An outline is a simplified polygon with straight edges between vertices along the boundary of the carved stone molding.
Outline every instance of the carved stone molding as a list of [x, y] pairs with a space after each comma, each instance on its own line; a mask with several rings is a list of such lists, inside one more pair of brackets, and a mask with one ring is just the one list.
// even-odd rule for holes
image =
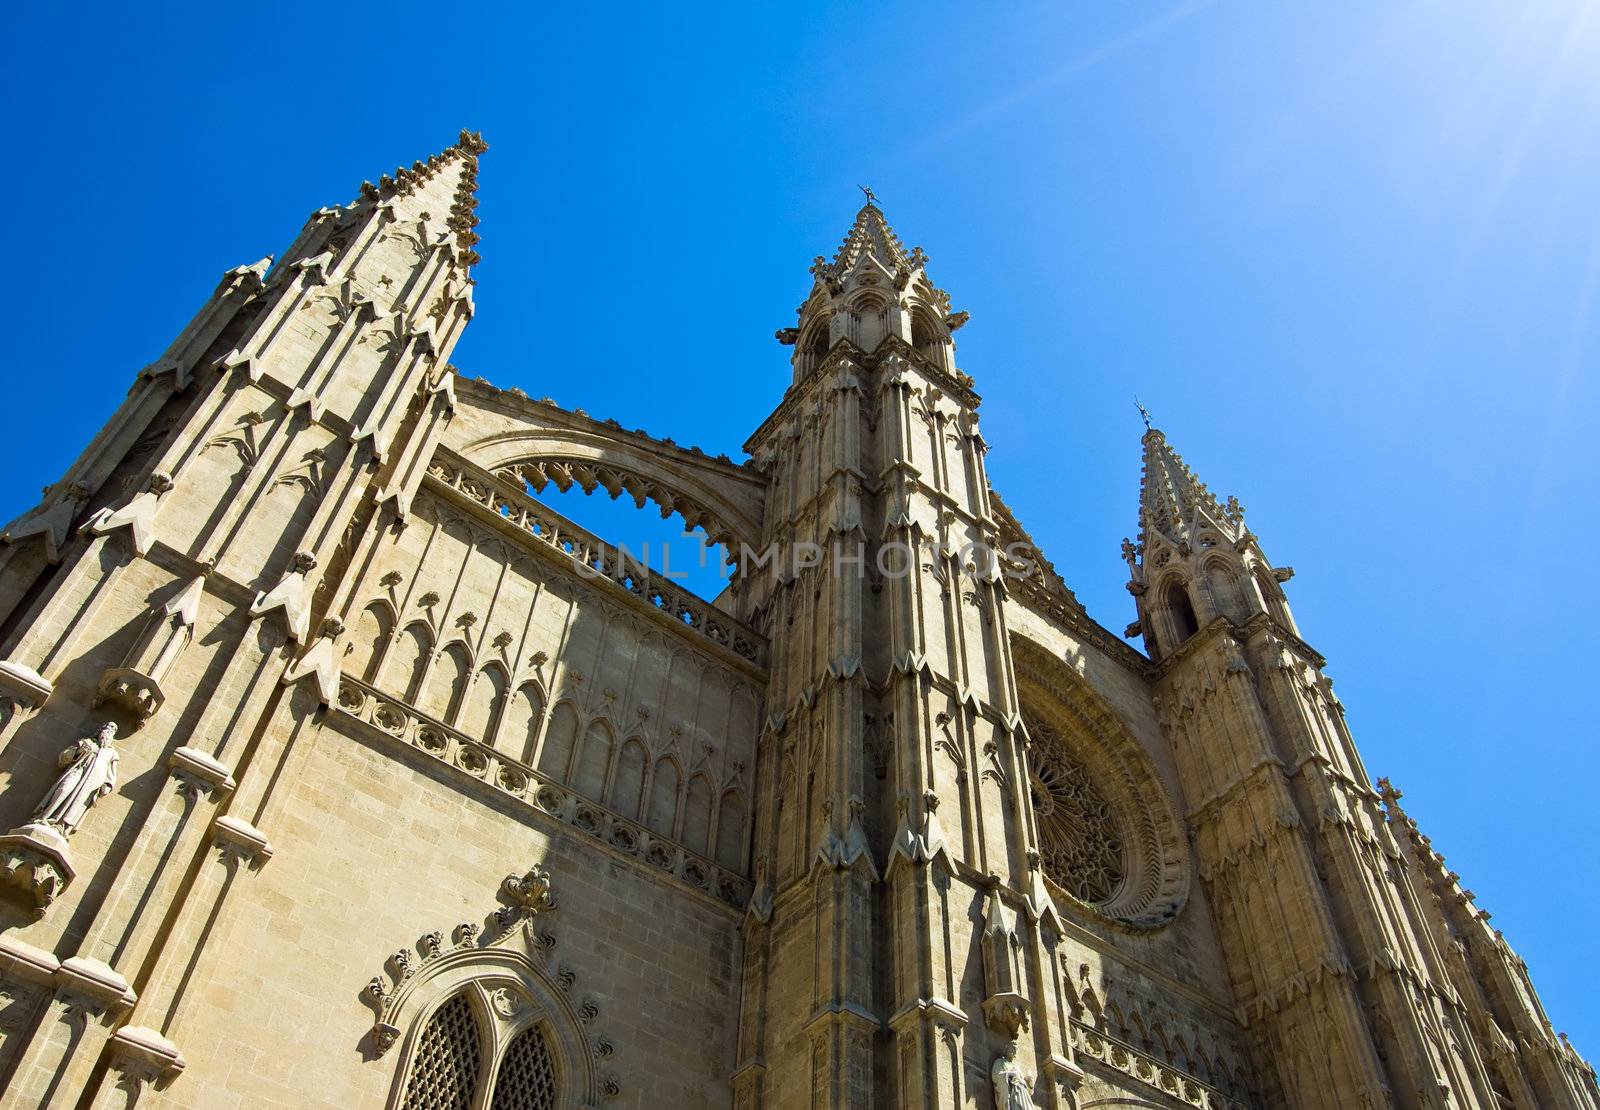
[[228, 768], [205, 752], [190, 747], [179, 747], [169, 756], [168, 763], [170, 773], [189, 788], [217, 798], [233, 790], [236, 784]]
[[576, 997], [576, 971], [555, 963], [556, 937], [545, 923], [557, 907], [548, 873], [537, 864], [524, 873], [507, 875], [499, 889], [505, 904], [488, 916], [483, 926], [468, 921], [452, 929], [453, 943], [446, 943], [443, 929], [426, 934], [414, 944], [397, 950], [385, 963], [385, 973], [373, 977], [361, 993], [377, 1019], [368, 1034], [369, 1060], [384, 1057], [395, 1045], [405, 1042], [390, 1105], [398, 1105], [424, 1020], [441, 1001], [466, 990], [481, 1014], [501, 1024], [502, 1034], [537, 1025], [557, 1041], [567, 1065], [568, 1098], [577, 1106], [596, 1107], [620, 1098], [623, 1090], [616, 1076], [600, 1069], [617, 1051], [612, 1039], [595, 1031], [601, 1007], [593, 996]]
[[212, 828], [212, 837], [225, 861], [243, 861], [253, 869], [259, 869], [273, 854], [274, 850], [265, 835], [248, 822], [232, 816], [226, 815], [217, 818]]
[[180, 1075], [187, 1063], [175, 1044], [155, 1030], [138, 1026], [124, 1026], [113, 1034], [110, 1044], [111, 1065], [121, 1075], [124, 1086], [137, 1090], [147, 1085], [167, 1086]]
[[82, 957], [72, 957], [62, 961], [54, 977], [58, 997], [65, 1002], [69, 1010], [79, 1010], [97, 1018], [120, 1013], [133, 1005], [137, 1000], [137, 995], [124, 977], [109, 965], [97, 959]]
[[1079, 1060], [1108, 1067], [1170, 1097], [1204, 1110], [1247, 1110], [1249, 1103], [1222, 1091], [1113, 1037], [1073, 1019], [1069, 1023], [1072, 1043]]
[[66, 838], [56, 829], [41, 822], [33, 822], [19, 827], [0, 837], [0, 881], [27, 893], [40, 911], [49, 906], [71, 883], [75, 875]]
[[7, 697], [20, 704], [35, 710], [43, 705], [53, 691], [53, 685], [32, 668], [10, 660], [0, 661], [0, 696]]

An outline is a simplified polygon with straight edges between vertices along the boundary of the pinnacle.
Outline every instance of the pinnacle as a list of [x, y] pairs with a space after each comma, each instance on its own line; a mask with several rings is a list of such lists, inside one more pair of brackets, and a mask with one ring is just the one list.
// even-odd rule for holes
[[928, 259], [920, 247], [908, 252], [874, 199], [870, 199], [858, 211], [852, 224], [829, 267], [834, 274], [841, 275], [850, 269], [864, 256], [870, 255], [891, 272], [922, 267]]
[[391, 174], [382, 175], [377, 184], [364, 180], [356, 204], [369, 203], [374, 204], [412, 194], [452, 164], [460, 163], [459, 176], [446, 223], [456, 234], [456, 243], [469, 267], [481, 259], [474, 247], [480, 240], [474, 229], [480, 221], [474, 211], [478, 203], [476, 196], [478, 156], [489, 149], [481, 133], [462, 129], [455, 143], [423, 161], [415, 161], [408, 167], [399, 167]]
[[1224, 506], [1168, 443], [1163, 431], [1149, 426], [1141, 438], [1145, 450], [1140, 495], [1140, 525], [1143, 533], [1159, 532], [1178, 539], [1185, 539], [1198, 514], [1204, 514], [1217, 526], [1242, 528], [1242, 509], [1236, 499], [1230, 497]]

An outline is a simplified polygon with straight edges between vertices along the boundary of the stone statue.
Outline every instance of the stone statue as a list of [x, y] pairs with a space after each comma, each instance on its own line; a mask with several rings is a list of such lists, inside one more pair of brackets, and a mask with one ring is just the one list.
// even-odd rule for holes
[[32, 820], [53, 826], [68, 836], [74, 832], [93, 803], [115, 787], [119, 756], [112, 744], [117, 732], [116, 724], [107, 722], [95, 737], [81, 739], [61, 752], [58, 762], [63, 771], [32, 816]]
[[1016, 1062], [1017, 1042], [1014, 1038], [1008, 1044], [1003, 1055], [997, 1057], [991, 1070], [991, 1079], [996, 1110], [1034, 1110], [1035, 1104], [1031, 1095], [1032, 1082]]

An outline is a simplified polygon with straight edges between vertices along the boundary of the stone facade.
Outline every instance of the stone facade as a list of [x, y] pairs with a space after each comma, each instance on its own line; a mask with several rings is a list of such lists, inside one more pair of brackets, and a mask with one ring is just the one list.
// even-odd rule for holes
[[[1319, 657], [1294, 626], [1282, 582], [1235, 501], [1214, 498], [1154, 429], [1146, 435], [1139, 539], [1125, 544], [1142, 652], [1093, 623], [988, 483], [973, 380], [956, 367], [952, 335], [965, 321], [869, 199], [780, 342], [792, 347], [793, 382], [735, 463], [458, 375], [448, 356], [471, 315], [478, 136], [314, 213], [285, 255], [233, 270], [70, 469], [0, 542], [0, 932], [0, 1076], [7, 1105], [51, 1107], [911, 1107], [1600, 1107], [1593, 1070], [1549, 1026], [1521, 963], [1400, 806], [1398, 790], [1368, 780]], [[676, 513], [738, 557], [730, 587], [712, 603], [685, 592], [537, 500], [552, 483]]]

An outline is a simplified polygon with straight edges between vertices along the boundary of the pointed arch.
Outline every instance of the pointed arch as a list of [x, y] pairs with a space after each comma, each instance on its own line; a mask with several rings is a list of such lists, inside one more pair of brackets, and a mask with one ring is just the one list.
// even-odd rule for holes
[[458, 991], [437, 1007], [429, 1017], [416, 1047], [407, 1078], [402, 1110], [474, 1110], [484, 1059], [484, 1048], [481, 1021], [468, 991]]
[[1169, 642], [1165, 646], [1168, 652], [1174, 650], [1199, 631], [1199, 622], [1189, 594], [1187, 583], [1179, 576], [1174, 575], [1167, 578], [1160, 588], [1159, 603], [1166, 620], [1167, 638]]
[[350, 641], [350, 650], [344, 669], [369, 684], [374, 684], [393, 633], [396, 622], [393, 606], [385, 599], [379, 599], [368, 605], [361, 613]]
[[1239, 572], [1224, 556], [1216, 555], [1207, 560], [1203, 568], [1205, 590], [1213, 613], [1225, 616], [1236, 623], [1243, 623], [1247, 616], [1244, 594], [1240, 587]]
[[647, 826], [659, 836], [673, 837], [678, 805], [678, 798], [681, 775], [676, 761], [671, 756], [665, 756], [657, 761], [652, 775], [646, 821]]
[[648, 754], [641, 739], [636, 737], [629, 739], [623, 746], [619, 754], [608, 803], [613, 810], [631, 820], [638, 820], [640, 816], [644, 783]]
[[572, 779], [573, 789], [585, 797], [598, 801], [603, 800], [613, 747], [613, 733], [608, 723], [602, 719], [597, 719], [590, 724], [584, 735], [578, 752]]
[[539, 731], [543, 720], [545, 701], [543, 690], [537, 682], [529, 681], [522, 684], [518, 690], [512, 717], [502, 731], [508, 738], [508, 743], [520, 745], [519, 756], [522, 762], [532, 764], [535, 758]]
[[723, 794], [719, 805], [716, 824], [716, 845], [715, 858], [719, 865], [730, 870], [742, 873], [745, 869], [746, 838], [745, 821], [745, 804], [742, 795], [737, 790], [728, 790]]
[[464, 701], [472, 671], [471, 653], [464, 642], [457, 640], [446, 646], [440, 654], [436, 665], [428, 678], [424, 696], [418, 707], [422, 712], [451, 725], [455, 724]]
[[701, 855], [708, 855], [710, 832], [716, 793], [709, 779], [702, 773], [697, 773], [690, 779], [684, 800], [681, 841], [690, 850]]
[[418, 620], [407, 626], [385, 664], [386, 682], [389, 688], [401, 694], [408, 703], [416, 704], [420, 696], [432, 651], [433, 633], [428, 623]]
[[579, 721], [571, 701], [562, 701], [555, 706], [539, 752], [537, 770], [552, 781], [565, 784], [572, 772], [572, 762], [576, 747]]
[[556, 1067], [544, 1029], [538, 1025], [531, 1025], [514, 1036], [505, 1051], [497, 1070], [490, 1110], [554, 1110], [557, 1098], [557, 1082]]
[[504, 713], [510, 680], [504, 665], [499, 660], [491, 660], [474, 677], [455, 726], [469, 736], [493, 743]]
[[915, 303], [911, 310], [911, 344], [915, 351], [939, 367], [944, 367], [945, 344], [949, 341], [949, 333], [930, 307], [921, 303]]
[[[555, 970], [508, 947], [459, 947], [427, 960], [399, 982], [384, 1003], [383, 1026], [399, 1035], [399, 1063], [387, 1105], [398, 1110], [435, 1110], [439, 1107], [464, 1110], [553, 1110], [557, 1107], [598, 1106], [604, 1102], [600, 1044], [586, 1029], [593, 1012], [581, 1009], [555, 976]], [[463, 1015], [473, 1018], [479, 1058], [469, 1101], [435, 1096], [435, 1090], [417, 1080], [424, 1060], [422, 1046], [436, 1017], [450, 1007], [447, 1017], [458, 1025]]]

